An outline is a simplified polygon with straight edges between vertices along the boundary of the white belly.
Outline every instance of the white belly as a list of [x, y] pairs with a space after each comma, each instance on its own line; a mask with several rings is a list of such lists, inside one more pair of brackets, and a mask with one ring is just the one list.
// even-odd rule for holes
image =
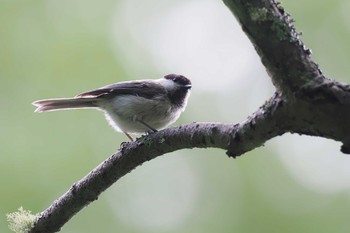
[[139, 122], [141, 121], [145, 123], [153, 128], [158, 130], [164, 128], [170, 124], [177, 120], [181, 112], [181, 109], [171, 109], [171, 103], [162, 101], [160, 105], [160, 100], [151, 100], [136, 96], [118, 96], [113, 100], [109, 102], [105, 102], [100, 108], [105, 112], [106, 118], [113, 128], [119, 131], [131, 133], [143, 133], [151, 129]]

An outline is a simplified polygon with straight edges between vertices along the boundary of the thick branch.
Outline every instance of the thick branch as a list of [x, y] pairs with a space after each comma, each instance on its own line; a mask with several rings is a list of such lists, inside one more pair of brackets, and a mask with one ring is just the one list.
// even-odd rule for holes
[[312, 81], [315, 77], [322, 76], [317, 64], [311, 60], [310, 54], [310, 50], [305, 47], [294, 27], [292, 19], [276, 1], [272, 0], [253, 0], [249, 1], [241, 0], [224, 0], [225, 3], [234, 14], [242, 26], [242, 28], [253, 44], [269, 74], [275, 86], [285, 94], [292, 94], [308, 82]]
[[289, 122], [289, 127], [286, 131], [329, 138], [343, 142], [342, 150], [345, 154], [350, 152], [350, 117], [350, 86], [328, 79], [324, 76], [316, 63], [310, 57], [311, 52], [304, 45], [300, 39], [298, 34], [292, 24], [293, 20], [275, 0], [224, 0], [225, 3], [234, 14], [256, 49], [274, 84], [278, 90], [286, 100], [289, 106], [289, 113], [286, 117], [285, 121]]

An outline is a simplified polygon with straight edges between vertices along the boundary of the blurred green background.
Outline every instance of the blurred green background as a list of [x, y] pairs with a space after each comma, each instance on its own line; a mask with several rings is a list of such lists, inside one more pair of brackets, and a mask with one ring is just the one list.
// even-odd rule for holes
[[[157, 78], [168, 73], [181, 73], [192, 79], [194, 85], [188, 107], [176, 124], [186, 123], [194, 121], [241, 122], [264, 102], [273, 92], [273, 87], [252, 47], [230, 12], [221, 1], [211, 0], [149, 0], [145, 1], [129, 0], [86, 1], [82, 0], [38, 0], [34, 1], [12, 0], [0, 0], [0, 232], [8, 232], [5, 214], [16, 210], [21, 206], [36, 213], [45, 209], [74, 183], [114, 152], [127, 137], [112, 130], [98, 111], [88, 110], [35, 114], [31, 102], [38, 99], [54, 97], [69, 97], [81, 92], [119, 81], [148, 78]], [[145, 164], [123, 178], [102, 194], [100, 198], [75, 216], [61, 231], [67, 233], [118, 232], [291, 232], [350, 233], [350, 158], [339, 152], [340, 144], [325, 139], [294, 135], [284, 135], [269, 142], [264, 146], [236, 159], [228, 158], [222, 150], [200, 149], [178, 151], [161, 157]], [[302, 39], [313, 52], [313, 57], [328, 76], [340, 81], [349, 82], [350, 26], [350, 3], [345, 0], [286, 0], [281, 3], [295, 19], [297, 29], [303, 32]]]

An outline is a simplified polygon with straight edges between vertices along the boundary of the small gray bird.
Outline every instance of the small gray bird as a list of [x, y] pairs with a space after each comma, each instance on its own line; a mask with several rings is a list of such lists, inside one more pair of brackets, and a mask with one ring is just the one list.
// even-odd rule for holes
[[107, 120], [114, 129], [125, 134], [132, 142], [133, 140], [129, 133], [143, 133], [150, 130], [155, 131], [164, 128], [177, 120], [181, 113], [185, 109], [192, 85], [189, 79], [181, 75], [169, 74], [160, 79], [154, 80], [140, 80], [121, 82], [79, 94], [73, 98], [63, 98], [39, 100], [31, 103], [38, 108], [34, 112], [41, 112], [72, 109], [95, 108], [104, 112]]

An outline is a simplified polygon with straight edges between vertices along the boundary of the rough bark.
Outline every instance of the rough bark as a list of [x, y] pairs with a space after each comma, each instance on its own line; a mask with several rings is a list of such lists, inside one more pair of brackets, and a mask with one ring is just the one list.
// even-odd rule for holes
[[118, 151], [75, 184], [46, 210], [39, 215], [34, 226], [30, 232], [56, 232], [80, 210], [98, 198], [99, 194], [105, 190], [119, 179], [143, 163], [163, 154], [181, 149], [214, 147], [223, 149], [227, 151], [228, 156], [236, 157], [262, 145], [265, 141], [288, 132], [324, 137], [342, 142], [342, 152], [350, 154], [350, 90], [350, 86], [325, 78], [318, 66], [312, 59], [310, 50], [305, 47], [294, 27], [291, 18], [278, 3], [272, 0], [223, 0], [228, 8], [232, 11], [253, 44], [273, 82], [276, 88], [276, 93], [261, 107], [245, 121], [239, 124], [199, 123], [193, 123], [160, 131], [141, 138], [134, 142], [126, 143]]

